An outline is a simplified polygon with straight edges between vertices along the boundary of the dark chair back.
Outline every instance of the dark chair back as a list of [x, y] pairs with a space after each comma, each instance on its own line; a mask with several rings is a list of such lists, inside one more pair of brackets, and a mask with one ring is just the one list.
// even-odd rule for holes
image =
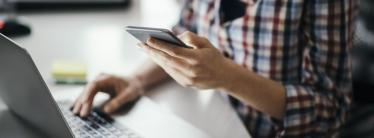
[[360, 0], [360, 7], [359, 12], [356, 32], [354, 44], [352, 51], [353, 63], [353, 87], [354, 101], [357, 103], [374, 103], [374, 0]]

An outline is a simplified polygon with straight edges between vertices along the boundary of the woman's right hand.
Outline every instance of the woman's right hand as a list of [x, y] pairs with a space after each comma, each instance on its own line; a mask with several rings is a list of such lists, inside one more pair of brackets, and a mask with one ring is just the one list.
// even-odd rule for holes
[[86, 117], [90, 113], [95, 95], [99, 92], [103, 92], [109, 94], [111, 98], [103, 105], [103, 111], [106, 113], [112, 113], [120, 107], [125, 104], [131, 101], [136, 99], [143, 94], [144, 90], [143, 86], [139, 79], [135, 78], [127, 79], [129, 78], [122, 78], [117, 76], [106, 74], [100, 74], [95, 80], [88, 84], [84, 90], [76, 100], [72, 108], [73, 113], [82, 117]]

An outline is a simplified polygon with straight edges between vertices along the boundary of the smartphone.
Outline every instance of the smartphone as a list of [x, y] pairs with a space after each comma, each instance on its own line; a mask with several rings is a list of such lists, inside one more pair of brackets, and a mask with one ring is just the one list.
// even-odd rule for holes
[[175, 45], [178, 46], [186, 48], [192, 48], [185, 44], [177, 37], [170, 31], [166, 29], [158, 28], [141, 27], [135, 26], [127, 26], [125, 30], [141, 42], [146, 43], [149, 38], [152, 37], [157, 39], [162, 40]]

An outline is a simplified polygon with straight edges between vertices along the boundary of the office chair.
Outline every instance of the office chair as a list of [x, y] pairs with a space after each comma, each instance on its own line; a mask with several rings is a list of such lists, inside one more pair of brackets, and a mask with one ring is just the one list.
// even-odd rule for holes
[[360, 0], [360, 5], [358, 19], [356, 25], [357, 25], [355, 33], [354, 44], [352, 49], [353, 67], [352, 65], [353, 73], [352, 71], [353, 83], [353, 103], [351, 108], [345, 125], [340, 132], [342, 138], [350, 138], [354, 137], [365, 138], [374, 138], [374, 71], [374, 6], [374, 0]]

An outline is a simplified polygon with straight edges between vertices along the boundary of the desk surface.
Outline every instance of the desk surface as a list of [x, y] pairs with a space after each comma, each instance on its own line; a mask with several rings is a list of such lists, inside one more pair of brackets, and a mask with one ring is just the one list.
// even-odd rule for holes
[[[29, 51], [32, 56], [44, 79], [52, 92], [62, 91], [81, 86], [60, 86], [54, 85], [50, 73], [51, 65], [54, 60], [64, 59], [81, 61], [86, 63], [89, 68], [89, 73], [88, 78], [91, 80], [100, 72], [112, 73], [125, 76], [131, 74], [141, 63], [147, 59], [147, 56], [134, 45], [138, 42], [124, 31], [124, 27], [128, 25], [139, 25], [169, 28], [175, 22], [178, 17], [178, 4], [173, 0], [158, 0], [157, 2], [153, 0], [133, 0], [131, 7], [124, 9], [111, 9], [60, 11], [55, 11], [24, 13], [19, 14], [22, 20], [27, 23], [32, 27], [32, 35], [15, 39], [16, 42]], [[148, 93], [148, 97], [163, 107], [169, 110], [193, 125], [214, 137], [220, 137], [224, 138], [231, 137], [250, 137], [241, 123], [238, 117], [220, 94], [213, 92], [199, 92], [188, 88], [184, 88], [172, 82], [164, 85]], [[167, 8], [156, 8], [167, 4], [171, 5]]]

